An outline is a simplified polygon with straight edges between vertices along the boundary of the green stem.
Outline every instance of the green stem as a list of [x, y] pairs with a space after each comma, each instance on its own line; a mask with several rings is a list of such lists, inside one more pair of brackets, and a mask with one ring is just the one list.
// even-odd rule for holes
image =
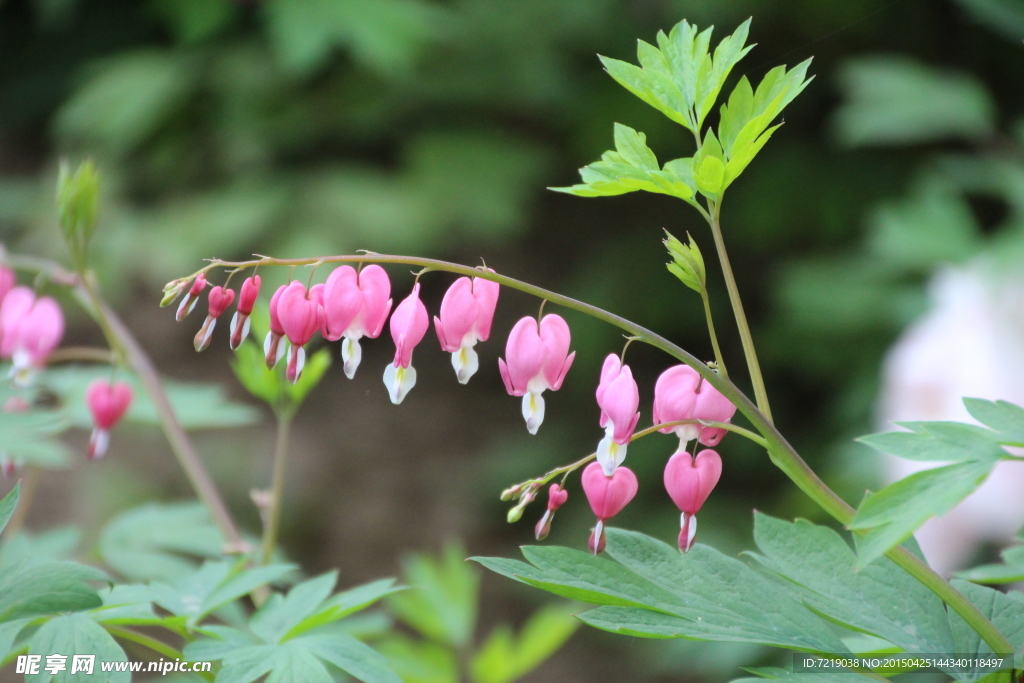
[[[856, 512], [819, 478], [761, 410], [727, 378], [719, 375], [693, 355], [654, 332], [621, 317], [591, 305], [521, 281], [482, 269], [426, 258], [367, 253], [362, 255], [347, 255], [300, 259], [276, 259], [265, 257], [245, 262], [214, 261], [196, 273], [219, 267], [249, 267], [279, 265], [303, 265], [319, 261], [326, 263], [374, 262], [427, 266], [433, 269], [494, 281], [501, 285], [533, 295], [570, 309], [589, 315], [619, 328], [688, 365], [732, 402], [764, 438], [772, 460], [803, 491], [829, 514], [848, 527]], [[901, 546], [896, 546], [885, 554], [936, 594], [957, 613], [998, 653], [1014, 652], [1013, 647], [978, 608], [930, 568]]]
[[707, 290], [702, 288], [701, 295], [705, 311], [709, 333], [717, 363], [717, 367], [721, 375], [727, 379], [728, 375], [722, 354], [719, 345], [713, 321]]
[[[171, 646], [149, 636], [121, 627], [107, 625], [106, 629], [112, 636], [141, 645], [170, 659], [188, 661], [182, 653]], [[214, 678], [211, 672], [194, 672], [206, 679], [213, 682]]]
[[[630, 440], [632, 442], [654, 433], [663, 428], [694, 424], [712, 428], [721, 428], [739, 434], [765, 448], [767, 443], [760, 435], [733, 424], [714, 421], [705, 421], [694, 419], [688, 419], [654, 425], [633, 434]], [[550, 470], [540, 477], [522, 482], [518, 485], [524, 489], [532, 485], [542, 486], [559, 475], [563, 475], [563, 481], [566, 476], [596, 458], [596, 451], [570, 464]]]
[[100, 326], [114, 355], [131, 367], [137, 375], [155, 407], [165, 434], [174, 454], [200, 500], [205, 504], [214, 522], [220, 529], [230, 549], [236, 553], [246, 547], [235, 522], [188, 436], [175, 414], [164, 389], [162, 381], [152, 361], [130, 331], [100, 295], [91, 277], [69, 272], [58, 264], [44, 259], [6, 256], [2, 259], [4, 264], [20, 270], [43, 273], [53, 282], [70, 288], [78, 301]]
[[278, 416], [277, 434], [273, 466], [270, 504], [267, 510], [263, 536], [261, 561], [263, 565], [269, 564], [276, 545], [280, 527], [280, 519], [286, 471], [286, 466], [292, 416], [289, 411], [281, 411]]
[[732, 307], [733, 309], [750, 375], [758, 408], [771, 423], [772, 418], [765, 386], [749, 327], [735, 278], [724, 243], [719, 217], [720, 205], [715, 203], [712, 210], [710, 224]]

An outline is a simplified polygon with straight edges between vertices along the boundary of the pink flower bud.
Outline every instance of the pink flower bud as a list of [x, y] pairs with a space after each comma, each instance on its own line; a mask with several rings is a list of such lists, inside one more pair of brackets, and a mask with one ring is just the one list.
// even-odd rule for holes
[[207, 281], [205, 273], [200, 273], [196, 278], [187, 294], [182, 300], [176, 313], [176, 319], [179, 323], [193, 310], [199, 297], [203, 292], [207, 285]]
[[286, 378], [293, 383], [297, 382], [303, 369], [305, 357], [304, 345], [308, 343], [320, 328], [321, 320], [321, 308], [317, 297], [310, 294], [301, 282], [294, 281], [289, 284], [281, 295], [276, 307], [279, 322], [291, 345], [289, 352]]
[[124, 382], [111, 383], [97, 379], [88, 386], [85, 396], [87, 405], [92, 415], [94, 426], [87, 453], [89, 460], [101, 459], [106, 453], [109, 446], [109, 432], [122, 418], [132, 403], [133, 395], [130, 386]]
[[[653, 414], [654, 424], [695, 419], [710, 421], [729, 422], [736, 411], [735, 406], [711, 385], [704, 381], [694, 369], [686, 365], [677, 365], [663, 372], [656, 382]], [[724, 437], [725, 429], [705, 427], [698, 424], [691, 424], [660, 429], [664, 433], [676, 433], [680, 439], [680, 450], [685, 450], [686, 442], [696, 438], [706, 445], [716, 445]]]
[[352, 379], [361, 361], [361, 348], [358, 341], [363, 337], [375, 338], [380, 335], [392, 305], [390, 282], [385, 270], [377, 265], [369, 265], [358, 272], [350, 266], [341, 266], [333, 271], [325, 284], [323, 295], [324, 318], [322, 333], [325, 338], [332, 341], [345, 337], [342, 348], [345, 375]]
[[196, 351], [204, 351], [209, 345], [217, 320], [235, 299], [235, 291], [215, 285], [210, 291], [208, 298], [208, 314], [203, 324], [193, 340]]
[[286, 344], [281, 344], [284, 333], [278, 314], [278, 304], [288, 285], [282, 285], [275, 292], [270, 301], [269, 307], [270, 323], [270, 329], [264, 343], [265, 361], [268, 369], [273, 369], [283, 356], [285, 352]]
[[539, 325], [533, 317], [524, 317], [512, 328], [506, 347], [506, 360], [499, 359], [499, 369], [509, 395], [523, 397], [522, 411], [529, 432], [534, 435], [543, 421], [544, 409], [543, 390], [559, 390], [575, 356], [575, 352], [569, 354], [571, 339], [570, 330], [564, 319], [555, 314], [545, 315]]
[[561, 507], [568, 499], [568, 492], [558, 484], [552, 484], [549, 488], [549, 498], [547, 506], [548, 510], [554, 511]]
[[601, 412], [599, 424], [606, 429], [606, 434], [599, 444], [597, 452], [597, 460], [602, 467], [605, 474], [610, 476], [625, 459], [627, 448], [640, 415], [637, 409], [639, 405], [639, 391], [629, 367], [621, 364], [620, 358], [614, 354], [609, 354], [605, 359], [596, 396]]
[[497, 283], [477, 278], [462, 277], [456, 280], [444, 295], [440, 310], [440, 316], [434, 318], [435, 329], [443, 351], [452, 353], [452, 363], [461, 384], [466, 384], [479, 368], [478, 356], [473, 348], [477, 342], [487, 341], [489, 336], [500, 288]]
[[409, 391], [416, 384], [416, 371], [411, 364], [414, 348], [423, 338], [429, 326], [429, 315], [419, 296], [420, 284], [416, 282], [409, 296], [396, 307], [390, 323], [391, 334], [396, 346], [396, 351], [393, 363], [387, 366], [384, 373], [384, 382], [388, 389], [393, 404], [400, 404]]
[[679, 538], [679, 548], [685, 552], [692, 547], [696, 533], [696, 515], [720, 479], [722, 468], [722, 462], [718, 453], [712, 450], [703, 450], [697, 456], [695, 461], [687, 452], [678, 452], [669, 459], [664, 472], [664, 484], [670, 496], [681, 512], [681, 532]]
[[238, 305], [230, 324], [230, 330], [229, 345], [232, 350], [237, 349], [248, 336], [250, 329], [250, 316], [259, 295], [261, 284], [261, 279], [259, 275], [255, 275], [246, 279], [240, 288]]

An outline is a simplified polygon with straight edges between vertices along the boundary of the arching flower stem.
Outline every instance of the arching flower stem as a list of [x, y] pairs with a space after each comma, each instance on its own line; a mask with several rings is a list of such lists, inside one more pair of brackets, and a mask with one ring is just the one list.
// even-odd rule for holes
[[[413, 265], [490, 280], [506, 287], [534, 295], [552, 303], [586, 314], [615, 326], [690, 366], [734, 404], [763, 437], [770, 458], [797, 486], [825, 511], [846, 527], [852, 522], [856, 511], [821, 480], [761, 410], [726, 377], [721, 376], [696, 357], [658, 334], [626, 319], [587, 303], [488, 270], [427, 258], [366, 252], [362, 254], [290, 259], [263, 257], [250, 261], [232, 262], [215, 259], [191, 277], [218, 267], [244, 268], [276, 265], [291, 266], [306, 265], [320, 261], [324, 263], [368, 262]], [[997, 652], [1012, 652], [1012, 645], [977, 607], [920, 559], [902, 546], [896, 546], [886, 553], [887, 557], [932, 591], [956, 612]], [[755, 356], [755, 364], [751, 366], [751, 375], [760, 378]], [[720, 229], [716, 231], [716, 243], [721, 240]], [[744, 333], [741, 324], [741, 336], [749, 336], [749, 329]], [[730, 294], [732, 300], [735, 283], [733, 279]], [[762, 380], [759, 393], [764, 392]]]

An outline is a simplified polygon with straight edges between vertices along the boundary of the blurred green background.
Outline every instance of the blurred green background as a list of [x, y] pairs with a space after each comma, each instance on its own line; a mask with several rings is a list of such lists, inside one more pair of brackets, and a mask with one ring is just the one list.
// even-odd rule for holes
[[[64, 257], [52, 204], [58, 158], [93, 156], [103, 173], [102, 212], [92, 257], [107, 292], [167, 375], [222, 382], [234, 398], [248, 400], [231, 374], [225, 331], [202, 357], [191, 351], [196, 315], [180, 326], [157, 304], [162, 283], [195, 270], [203, 257], [242, 258], [253, 252], [294, 257], [368, 249], [478, 263], [610, 309], [658, 331], [703, 357], [711, 357], [699, 299], [665, 270], [660, 228], [692, 233], [705, 252], [722, 349], [742, 387], [741, 351], [706, 227], [682, 201], [652, 195], [586, 200], [544, 190], [576, 181], [576, 170], [610, 147], [613, 121], [644, 131], [660, 158], [692, 153], [686, 132], [618, 87], [601, 69], [595, 53], [633, 61], [636, 43], [685, 18], [722, 36], [752, 14], [751, 41], [759, 45], [734, 71], [758, 80], [770, 67], [815, 56], [816, 81], [787, 110], [785, 124], [730, 193], [722, 213], [726, 237], [758, 345], [777, 422], [796, 448], [852, 503], [878, 478], [874, 459], [849, 439], [869, 431], [884, 350], [927, 305], [923, 285], [935, 268], [989, 251], [1012, 265], [1024, 252], [1024, 48], [1024, 6], [1015, 0], [757, 0], [146, 0], [8, 0], [0, 3], [0, 240], [12, 251]], [[470, 554], [513, 555], [531, 536], [542, 502], [511, 527], [497, 493], [507, 485], [589, 453], [601, 436], [593, 394], [603, 355], [622, 348], [618, 332], [568, 311], [578, 357], [562, 391], [547, 396], [547, 419], [538, 436], [529, 436], [495, 369], [515, 319], [536, 312], [536, 301], [506, 290], [476, 378], [461, 388], [431, 332], [416, 355], [420, 383], [400, 407], [391, 406], [379, 376], [393, 351], [388, 335], [364, 345], [364, 362], [353, 382], [335, 365], [298, 417], [284, 518], [284, 550], [313, 572], [339, 566], [343, 585], [396, 573], [403, 553], [436, 550], [447, 539], [462, 538]], [[89, 528], [142, 500], [186, 498], [190, 491], [156, 432], [126, 427], [106, 461], [48, 475], [29, 528], [77, 520]], [[586, 630], [526, 681], [725, 680], [761, 654], [733, 647], [636, 641]], [[750, 546], [751, 509], [824, 521], [755, 447], [733, 436], [719, 449], [727, 463], [721, 486], [701, 513], [701, 540], [733, 552]], [[259, 522], [247, 496], [269, 478], [273, 426], [199, 433], [199, 447], [242, 520], [254, 530]], [[630, 448], [630, 464], [641, 478], [641, 495], [616, 521], [670, 540], [677, 533], [678, 515], [660, 486], [660, 466], [676, 444], [654, 436]], [[483, 577], [482, 621], [521, 620], [543, 596], [495, 577]], [[575, 482], [548, 542], [584, 547], [591, 515]], [[628, 354], [643, 395], [641, 425], [648, 424], [654, 379], [669, 363], [661, 353], [634, 345]], [[79, 312], [72, 312], [71, 343], [98, 343], [101, 337]], [[423, 298], [435, 312], [451, 276], [426, 275]], [[390, 268], [397, 300], [413, 283], [406, 268]]]

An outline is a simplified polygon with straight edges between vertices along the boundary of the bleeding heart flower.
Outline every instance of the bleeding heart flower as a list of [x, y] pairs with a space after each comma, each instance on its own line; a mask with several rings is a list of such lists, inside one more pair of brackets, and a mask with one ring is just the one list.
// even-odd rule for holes
[[605, 359], [596, 396], [601, 412], [599, 424], [606, 429], [605, 437], [600, 441], [597, 451], [597, 460], [606, 475], [611, 476], [615, 470], [625, 459], [628, 446], [640, 415], [637, 409], [639, 405], [639, 394], [637, 385], [628, 366], [622, 364], [619, 356], [610, 353]]
[[466, 384], [479, 368], [478, 356], [473, 348], [477, 342], [487, 341], [489, 336], [500, 288], [497, 283], [479, 278], [462, 277], [456, 280], [444, 295], [440, 310], [440, 316], [434, 318], [435, 330], [443, 350], [452, 354], [452, 363], [461, 384]]
[[392, 305], [390, 282], [385, 270], [377, 265], [369, 265], [358, 272], [350, 266], [341, 266], [333, 271], [326, 282], [323, 294], [324, 320], [321, 334], [327, 339], [333, 341], [344, 337], [341, 348], [345, 374], [349, 379], [353, 378], [361, 360], [361, 349], [359, 341], [363, 336], [375, 338], [380, 335]]
[[289, 285], [281, 285], [272, 296], [269, 304], [270, 328], [264, 343], [265, 361], [268, 369], [273, 369], [285, 354], [287, 343], [280, 343], [285, 334], [278, 313], [278, 306], [281, 297]]
[[522, 411], [529, 433], [536, 434], [544, 418], [544, 407], [543, 390], [559, 390], [574, 360], [575, 352], [569, 354], [571, 339], [570, 330], [564, 319], [555, 314], [548, 314], [538, 324], [535, 318], [525, 317], [518, 321], [511, 331], [506, 348], [507, 361], [499, 358], [499, 369], [509, 395], [523, 396]]
[[722, 462], [718, 453], [712, 450], [702, 450], [695, 459], [687, 452], [678, 452], [669, 459], [664, 472], [664, 484], [670, 496], [681, 512], [679, 547], [684, 553], [693, 546], [697, 527], [696, 515], [720, 479], [722, 468]]
[[429, 326], [429, 314], [419, 297], [420, 285], [417, 281], [410, 295], [397, 306], [391, 318], [390, 324], [391, 334], [396, 346], [394, 361], [386, 367], [383, 380], [388, 389], [393, 404], [400, 404], [416, 382], [416, 369], [411, 365], [414, 348], [423, 338]]
[[[716, 389], [708, 383], [692, 368], [686, 365], [677, 365], [663, 372], [656, 381], [653, 411], [654, 424], [695, 419], [707, 421], [729, 422], [735, 413], [736, 407]], [[727, 432], [721, 428], [704, 427], [698, 424], [690, 424], [660, 429], [664, 433], [676, 433], [680, 439], [679, 451], [686, 451], [686, 442], [698, 438], [703, 445], [716, 446]]]
[[538, 540], [542, 540], [548, 536], [557, 509], [563, 505], [568, 499], [568, 492], [558, 484], [552, 484], [549, 488], [549, 496], [546, 510], [542, 517], [535, 526], [535, 536]]
[[208, 297], [208, 314], [203, 324], [194, 339], [195, 350], [201, 352], [209, 346], [217, 320], [231, 304], [235, 298], [234, 290], [224, 288], [220, 286], [215, 286], [210, 291]]
[[248, 336], [250, 329], [250, 316], [258, 298], [261, 286], [261, 278], [258, 274], [246, 279], [240, 288], [238, 305], [230, 324], [230, 334], [229, 343], [232, 350], [236, 350]]
[[304, 346], [309, 342], [320, 328], [322, 313], [319, 299], [314, 292], [307, 292], [306, 288], [301, 282], [293, 281], [283, 291], [277, 303], [276, 310], [280, 324], [291, 345], [289, 349], [286, 377], [293, 384], [298, 381], [304, 366], [305, 356]]
[[88, 386], [85, 396], [87, 405], [93, 418], [94, 427], [88, 448], [87, 455], [90, 460], [101, 459], [106, 453], [109, 446], [109, 432], [122, 418], [132, 403], [133, 394], [129, 385], [122, 382], [112, 383], [97, 379]]
[[187, 294], [183, 299], [176, 312], [176, 320], [180, 322], [193, 311], [199, 297], [208, 285], [205, 273], [200, 273], [196, 278], [189, 290]]
[[638, 490], [638, 482], [634, 473], [627, 467], [617, 467], [612, 476], [607, 476], [599, 463], [594, 462], [586, 467], [581, 477], [582, 486], [591, 508], [598, 520], [589, 540], [588, 547], [595, 556], [604, 550], [605, 545], [604, 522], [619, 513], [635, 496]]
[[25, 386], [30, 383], [34, 371], [44, 366], [50, 354], [60, 343], [64, 330], [64, 320], [62, 312], [56, 301], [48, 296], [36, 299], [32, 290], [26, 287], [16, 287], [6, 295], [0, 308], [0, 357], [12, 359], [11, 375], [16, 385]]

